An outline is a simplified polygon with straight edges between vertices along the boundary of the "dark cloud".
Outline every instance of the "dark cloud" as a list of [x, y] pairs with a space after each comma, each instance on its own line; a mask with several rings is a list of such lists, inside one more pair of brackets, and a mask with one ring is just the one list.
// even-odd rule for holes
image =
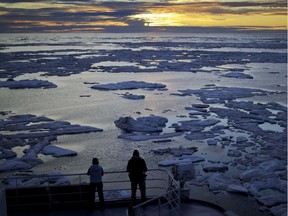
[[[203, 13], [218, 14], [242, 14], [268, 12], [275, 14], [286, 15], [287, 5], [283, 0], [275, 2], [271, 0], [271, 2], [266, 1], [258, 2], [246, 1], [238, 2], [199, 2], [184, 4], [172, 4], [165, 0], [152, 2], [146, 1], [125, 1], [127, 2], [111, 1], [81, 0], [82, 1], [64, 0], [59, 1], [55, 0], [40, 1], [38, 0], [0, 0], [0, 3], [6, 3], [11, 5], [14, 3], [35, 3], [36, 6], [39, 3], [49, 3], [45, 7], [37, 9], [6, 7], [5, 9], [3, 4], [0, 8], [0, 32], [21, 32], [46, 31], [71, 30], [77, 26], [77, 29], [102, 28], [107, 31], [119, 30], [121, 28], [126, 31], [131, 30], [145, 30], [150, 30], [144, 24], [144, 20], [138, 19], [131, 20], [130, 16], [145, 12], [147, 10], [151, 11], [156, 10], [168, 10], [176, 6], [179, 8], [182, 6], [183, 13], [197, 11], [201, 9]], [[111, 26], [107, 26], [107, 21], [111, 21]], [[55, 4], [61, 4], [62, 7], [55, 7]], [[117, 26], [117, 23], [122, 24], [122, 26]], [[129, 26], [123, 27], [124, 23]], [[102, 26], [100, 22], [105, 22]]]
[[284, 2], [279, 1], [277, 2], [255, 2], [249, 1], [251, 2], [223, 2], [218, 4], [221, 4], [222, 6], [231, 7], [286, 7], [286, 3]]

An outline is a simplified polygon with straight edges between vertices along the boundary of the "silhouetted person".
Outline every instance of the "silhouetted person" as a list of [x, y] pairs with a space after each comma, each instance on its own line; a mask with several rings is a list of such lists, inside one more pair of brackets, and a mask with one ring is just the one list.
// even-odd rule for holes
[[93, 204], [95, 200], [95, 190], [97, 189], [98, 194], [100, 203], [102, 206], [104, 203], [103, 188], [102, 177], [104, 174], [103, 168], [99, 165], [99, 163], [98, 158], [93, 158], [92, 163], [92, 164], [89, 168], [87, 174], [88, 175], [90, 176], [91, 196], [91, 204]]
[[131, 198], [132, 202], [135, 202], [136, 201], [136, 197], [137, 185], [139, 185], [139, 187], [141, 194], [141, 200], [144, 201], [146, 200], [146, 191], [145, 180], [146, 176], [147, 168], [145, 160], [140, 157], [139, 154], [138, 150], [134, 150], [133, 155], [133, 157], [128, 161], [127, 168], [127, 172], [129, 172], [129, 176], [131, 183], [131, 190], [132, 190], [131, 194]]

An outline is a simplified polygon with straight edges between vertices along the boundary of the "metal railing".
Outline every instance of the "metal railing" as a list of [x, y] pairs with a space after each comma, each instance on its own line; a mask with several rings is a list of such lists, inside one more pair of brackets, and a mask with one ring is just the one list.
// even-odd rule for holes
[[[38, 203], [42, 205], [44, 204], [49, 207], [53, 206], [55, 204], [55, 200], [58, 201], [56, 197], [62, 196], [63, 197], [76, 197], [76, 202], [84, 202], [87, 197], [87, 188], [89, 184], [89, 176], [85, 173], [81, 173], [79, 174], [65, 174], [43, 175], [35, 175], [17, 176], [1, 178], [2, 187], [5, 186], [6, 190], [13, 190], [13, 193], [9, 195], [14, 201], [15, 207], [22, 205], [30, 206], [30, 203], [26, 200], [43, 200], [43, 203]], [[148, 215], [146, 214], [140, 214], [141, 208], [145, 205], [149, 205], [150, 201], [157, 201], [161, 207], [167, 206], [174, 209], [173, 211], [179, 207], [180, 198], [179, 194], [179, 186], [168, 171], [161, 169], [152, 169], [147, 172], [146, 185], [146, 191], [147, 197], [151, 199], [145, 202], [132, 208], [137, 215]], [[103, 179], [105, 201], [113, 201], [130, 200], [130, 194], [131, 186], [127, 171], [114, 171], [112, 172], [105, 172]], [[57, 186], [62, 186], [67, 185], [66, 189], [57, 189]], [[137, 198], [140, 198], [140, 191], [137, 189]], [[68, 199], [67, 204], [75, 202]], [[27, 202], [20, 203], [23, 198]], [[27, 191], [35, 190], [34, 194]], [[76, 189], [72, 186], [82, 186]], [[27, 190], [24, 194], [25, 188]], [[37, 203], [33, 203], [35, 206]]]
[[132, 207], [133, 208], [126, 212], [127, 215], [138, 216], [152, 216], [156, 215], [161, 216], [178, 216], [180, 213], [180, 206], [181, 202], [180, 191], [180, 186], [170, 173], [167, 172], [169, 176], [168, 185], [166, 192], [151, 199]]

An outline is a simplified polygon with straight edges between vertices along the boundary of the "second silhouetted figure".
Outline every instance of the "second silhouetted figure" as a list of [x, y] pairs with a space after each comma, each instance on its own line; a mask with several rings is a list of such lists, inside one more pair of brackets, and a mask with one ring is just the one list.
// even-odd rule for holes
[[136, 195], [137, 187], [139, 184], [139, 188], [141, 193], [141, 200], [144, 201], [146, 200], [146, 188], [145, 183], [147, 168], [145, 160], [140, 157], [139, 154], [138, 150], [134, 150], [132, 158], [128, 161], [127, 168], [127, 172], [129, 172], [129, 176], [131, 183], [131, 189], [132, 191], [131, 196], [132, 202], [135, 202], [136, 200]]

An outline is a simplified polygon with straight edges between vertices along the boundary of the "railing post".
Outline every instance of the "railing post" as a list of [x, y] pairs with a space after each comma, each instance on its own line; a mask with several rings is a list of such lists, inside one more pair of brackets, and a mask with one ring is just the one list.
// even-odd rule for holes
[[158, 199], [158, 216], [162, 215], [161, 214], [161, 201], [159, 197]]
[[0, 215], [3, 216], [7, 216], [7, 211], [6, 198], [6, 194], [4, 189], [0, 191]]
[[181, 199], [181, 188], [178, 188], [178, 208], [177, 206], [178, 210], [177, 208], [177, 213], [179, 216], [180, 211]]

